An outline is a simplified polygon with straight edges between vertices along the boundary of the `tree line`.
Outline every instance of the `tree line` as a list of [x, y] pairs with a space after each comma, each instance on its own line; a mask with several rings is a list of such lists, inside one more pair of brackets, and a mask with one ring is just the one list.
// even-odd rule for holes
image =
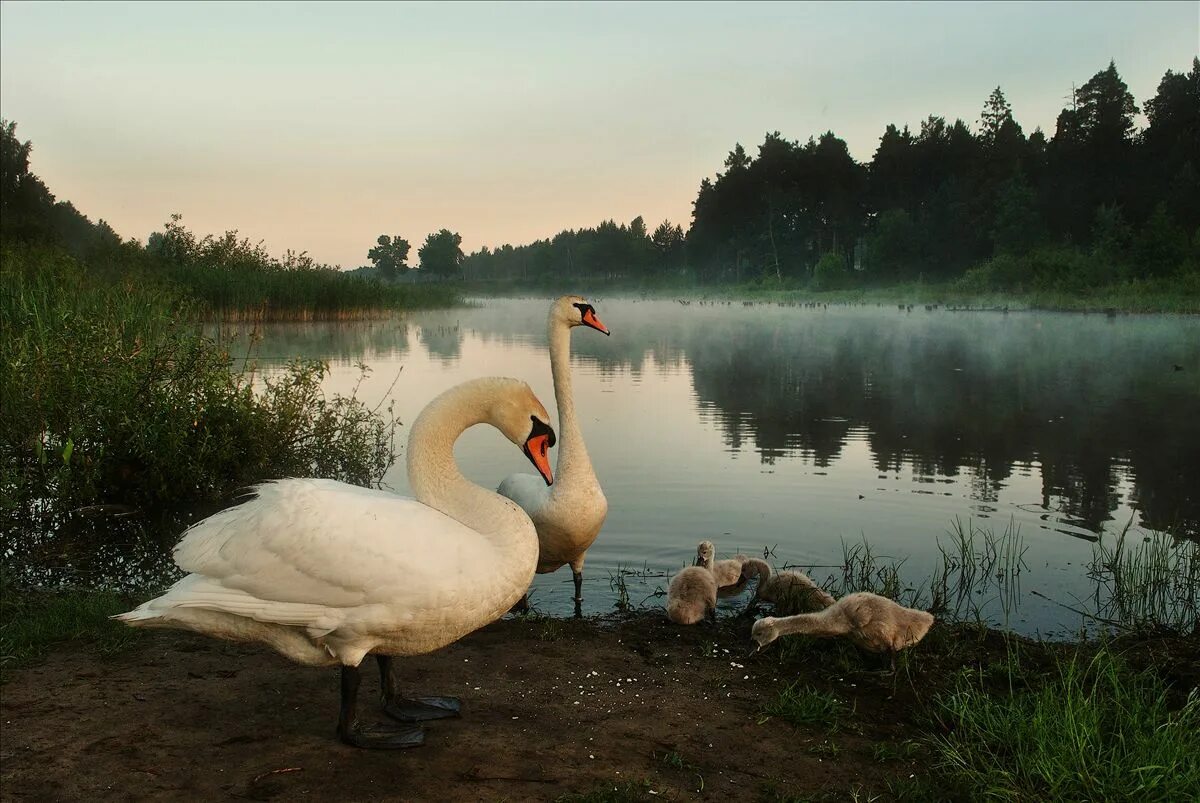
[[1138, 106], [1113, 62], [1072, 91], [1050, 138], [1038, 128], [1026, 135], [999, 86], [986, 98], [976, 125], [931, 114], [915, 128], [888, 124], [869, 163], [855, 161], [843, 140], [830, 130], [803, 143], [769, 132], [753, 156], [739, 142], [725, 158], [723, 171], [701, 181], [688, 230], [667, 220], [650, 232], [641, 216], [624, 225], [611, 220], [520, 246], [485, 247], [463, 258], [461, 271], [467, 279], [622, 278], [685, 277], [708, 282], [777, 281], [829, 287], [854, 281], [961, 280], [988, 286], [1050, 285], [1066, 290], [1130, 280], [1195, 274], [1200, 268], [1200, 59], [1194, 59], [1189, 72], [1166, 71], [1154, 96], [1143, 103], [1148, 127], [1137, 129]]

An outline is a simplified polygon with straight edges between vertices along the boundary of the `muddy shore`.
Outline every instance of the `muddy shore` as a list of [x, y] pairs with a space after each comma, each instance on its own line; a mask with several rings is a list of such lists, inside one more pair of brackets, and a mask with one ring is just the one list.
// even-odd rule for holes
[[[617, 619], [506, 618], [434, 654], [396, 662], [403, 692], [456, 694], [464, 700], [463, 718], [429, 723], [424, 747], [396, 752], [362, 751], [342, 745], [334, 737], [339, 683], [336, 671], [299, 667], [262, 648], [218, 642], [188, 634], [150, 632], [128, 651], [105, 659], [79, 645], [64, 645], [35, 665], [9, 672], [2, 690], [1, 797], [6, 800], [91, 799], [550, 800], [617, 789], [609, 799], [679, 800], [705, 798], [734, 800], [897, 798], [929, 772], [929, 757], [917, 744], [931, 733], [930, 702], [960, 668], [984, 669], [1007, 649], [997, 632], [939, 624], [893, 675], [887, 664], [838, 642], [807, 642], [797, 648], [747, 656], [749, 619], [729, 618], [714, 626], [676, 627], [655, 611]], [[763, 713], [765, 705], [795, 680], [837, 696], [847, 714], [836, 721], [801, 727]], [[1165, 640], [1132, 650], [1144, 662], [1172, 661], [1183, 672], [1200, 665], [1195, 642]], [[361, 697], [360, 718], [379, 718], [373, 677]], [[1028, 645], [1034, 664], [1067, 645]]]

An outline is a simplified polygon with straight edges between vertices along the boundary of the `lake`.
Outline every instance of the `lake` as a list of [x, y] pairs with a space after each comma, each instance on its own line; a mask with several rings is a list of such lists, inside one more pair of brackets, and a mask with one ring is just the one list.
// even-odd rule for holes
[[[713, 540], [720, 555], [766, 553], [775, 566], [800, 566], [820, 581], [843, 578], [847, 555], [864, 557], [867, 543], [878, 568], [895, 564], [907, 600], [959, 549], [951, 530], [975, 531], [973, 575], [961, 563], [956, 577], [971, 579], [974, 588], [952, 600], [960, 615], [978, 616], [1030, 635], [1077, 633], [1083, 618], [1063, 606], [1094, 611], [1094, 581], [1087, 576], [1096, 541], [1130, 526], [1134, 544], [1153, 529], [1200, 541], [1200, 317], [982, 311], [842, 305], [818, 306], [592, 298], [612, 337], [581, 326], [572, 335], [574, 387], [582, 430], [610, 507], [606, 525], [586, 558], [583, 612], [608, 613], [618, 603], [659, 606], [670, 574], [692, 560], [698, 540]], [[356, 323], [308, 323], [220, 328], [239, 364], [253, 365], [257, 383], [297, 356], [328, 361], [327, 393], [356, 394], [371, 407], [392, 402], [399, 421], [410, 425], [428, 400], [460, 381], [485, 375], [509, 375], [527, 380], [553, 415], [555, 408], [544, 328], [549, 299], [478, 299], [469, 307]], [[33, 562], [10, 567], [25, 580], [74, 582], [130, 589], [161, 586], [178, 576], [169, 556], [176, 533], [161, 541], [118, 519], [100, 537], [46, 542]], [[524, 455], [493, 428], [475, 426], [458, 441], [455, 454], [466, 476], [491, 489], [512, 472], [533, 473]], [[566, 616], [573, 609], [571, 571], [567, 568], [535, 579], [530, 601], [543, 613]], [[385, 477], [385, 487], [409, 493], [403, 459], [407, 428], [397, 429], [398, 462]], [[745, 599], [723, 600], [723, 611], [739, 610]], [[360, 362], [371, 369], [360, 385]]]
[[[592, 298], [612, 337], [578, 327], [572, 337], [575, 396], [590, 455], [609, 501], [609, 516], [585, 566], [584, 613], [612, 611], [622, 574], [630, 603], [652, 605], [668, 574], [691, 560], [698, 540], [713, 539], [720, 554], [770, 552], [773, 563], [808, 567], [817, 579], [840, 574], [846, 548], [864, 540], [882, 561], [902, 561], [901, 579], [915, 587], [935, 570], [954, 524], [1019, 533], [1024, 559], [1014, 608], [995, 588], [977, 589], [975, 602], [984, 615], [1032, 635], [1079, 628], [1080, 618], [1056, 603], [1076, 605], [1093, 593], [1086, 572], [1096, 538], [1128, 525], [1200, 536], [1200, 319], [1185, 317], [899, 308], [895, 305], [818, 307]], [[262, 327], [253, 358], [263, 372], [297, 356], [329, 360], [327, 391], [349, 394], [358, 382], [360, 360], [372, 369], [357, 394], [373, 407], [387, 395], [405, 424], [435, 395], [464, 379], [493, 374], [524, 378], [553, 413], [555, 407], [544, 331], [549, 299], [481, 299], [471, 308], [415, 313], [401, 319], [347, 324], [274, 324]], [[466, 477], [491, 488], [511, 473], [532, 471], [523, 455], [495, 430], [477, 426], [462, 437], [455, 452]], [[546, 614], [570, 613], [572, 592], [570, 570], [536, 577], [531, 601]], [[396, 438], [402, 455], [384, 483], [406, 494], [403, 427]]]

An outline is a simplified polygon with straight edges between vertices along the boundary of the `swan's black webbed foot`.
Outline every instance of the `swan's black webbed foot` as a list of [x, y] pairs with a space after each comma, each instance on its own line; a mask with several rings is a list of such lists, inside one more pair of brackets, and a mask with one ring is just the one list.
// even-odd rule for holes
[[424, 697], [407, 699], [398, 695], [391, 668], [392, 660], [390, 656], [377, 655], [381, 682], [383, 709], [386, 715], [403, 722], [419, 722], [461, 716], [461, 701], [455, 697]]
[[524, 595], [510, 608], [509, 613], [520, 614], [528, 613], [530, 609], [528, 594]]
[[339, 725], [339, 737], [345, 743], [359, 748], [370, 749], [402, 749], [420, 746], [424, 741], [424, 731], [417, 726], [405, 727], [386, 725], [361, 725], [356, 721], [345, 727]]
[[459, 699], [454, 697], [422, 697], [413, 699], [397, 698], [390, 700], [385, 700], [383, 708], [384, 713], [393, 718], [402, 722], [420, 722], [461, 716], [461, 703]]
[[359, 667], [343, 665], [341, 669], [341, 702], [337, 732], [340, 738], [344, 743], [361, 748], [372, 749], [400, 749], [420, 746], [424, 740], [424, 732], [418, 727], [401, 727], [390, 725], [376, 725], [364, 726], [359, 723], [356, 715], [357, 699], [361, 678]]

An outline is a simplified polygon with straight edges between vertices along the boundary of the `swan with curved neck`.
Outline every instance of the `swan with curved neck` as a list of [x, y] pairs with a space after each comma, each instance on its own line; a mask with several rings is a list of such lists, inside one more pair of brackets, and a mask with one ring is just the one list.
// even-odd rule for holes
[[521, 447], [547, 483], [553, 482], [547, 450], [556, 442], [547, 412], [526, 384], [515, 379], [487, 378], [461, 383], [430, 402], [413, 424], [408, 442], [407, 469], [416, 499], [323, 479], [285, 479], [258, 485], [253, 498], [191, 526], [174, 550], [175, 563], [189, 573], [162, 595], [117, 618], [133, 626], [189, 630], [224, 639], [265, 643], [296, 662], [308, 665], [342, 665], [342, 696], [338, 732], [344, 741], [361, 747], [408, 748], [424, 741], [420, 727], [361, 726], [356, 715], [361, 662], [368, 653], [377, 655], [387, 714], [406, 723], [457, 715], [460, 706], [454, 698], [399, 699], [391, 671], [391, 657], [429, 653], [502, 616], [524, 592], [532, 579], [538, 556], [538, 538], [529, 517], [513, 502], [465, 479], [453, 460], [453, 443], [469, 426], [488, 422]]
[[563, 296], [553, 302], [548, 317], [548, 335], [552, 377], [559, 418], [559, 446], [556, 483], [550, 489], [534, 475], [512, 474], [498, 486], [497, 492], [519, 504], [535, 523], [539, 541], [538, 574], [550, 573], [569, 563], [573, 571], [576, 615], [580, 614], [582, 598], [582, 574], [586, 553], [602, 528], [607, 512], [607, 501], [593, 470], [576, 414], [570, 366], [570, 337], [572, 328], [584, 325], [608, 335], [609, 331], [597, 317], [594, 307], [580, 296]]
[[716, 560], [715, 555], [715, 546], [712, 541], [705, 540], [698, 544], [694, 565], [709, 569], [715, 576], [718, 586], [719, 596], [725, 597], [738, 595], [743, 591], [748, 581], [747, 577], [743, 574], [743, 567], [750, 558], [742, 554], [737, 554], [732, 559]]
[[796, 570], [785, 570], [775, 573], [766, 561], [756, 558], [746, 559], [742, 569], [742, 578], [746, 580], [757, 578], [756, 591], [747, 609], [752, 609], [761, 601], [773, 603], [776, 612], [782, 615], [821, 611], [835, 604], [835, 599], [804, 573]]

